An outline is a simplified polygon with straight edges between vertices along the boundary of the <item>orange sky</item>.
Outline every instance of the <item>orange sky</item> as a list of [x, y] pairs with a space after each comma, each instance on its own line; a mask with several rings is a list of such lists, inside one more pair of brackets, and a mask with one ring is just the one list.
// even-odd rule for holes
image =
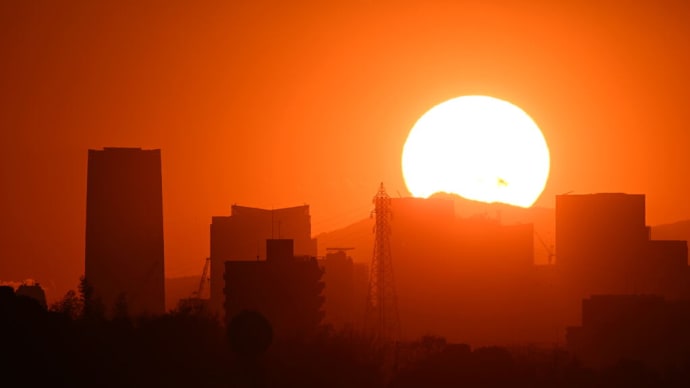
[[49, 298], [75, 287], [83, 265], [87, 149], [108, 146], [162, 148], [167, 276], [199, 274], [208, 251], [208, 226], [211, 216], [228, 214], [231, 203], [269, 208], [310, 203], [314, 233], [327, 231], [368, 216], [378, 183], [383, 180], [392, 195], [407, 195], [400, 168], [401, 148], [414, 121], [434, 104], [462, 94], [485, 94], [511, 101], [529, 113], [541, 127], [552, 152], [551, 177], [537, 206], [553, 206], [555, 193], [612, 191], [647, 194], [648, 223], [657, 224], [689, 218], [690, 74], [690, 6], [684, 1], [666, 1], [660, 6], [640, 2], [462, 1], [349, 1], [337, 6], [331, 2], [187, 1], [6, 1], [0, 2], [0, 159], [0, 280], [35, 278], [48, 288]]

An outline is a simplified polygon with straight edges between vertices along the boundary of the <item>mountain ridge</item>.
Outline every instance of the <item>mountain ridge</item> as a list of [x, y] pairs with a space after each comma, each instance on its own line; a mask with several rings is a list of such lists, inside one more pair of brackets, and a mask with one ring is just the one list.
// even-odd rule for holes
[[[547, 264], [549, 252], [555, 252], [555, 208], [537, 207], [523, 208], [501, 203], [486, 203], [465, 199], [454, 194], [438, 193], [429, 198], [447, 199], [453, 201], [455, 216], [462, 219], [475, 218], [486, 218], [496, 220], [506, 225], [525, 223], [533, 223], [535, 232], [534, 241], [534, 258], [535, 264]], [[319, 256], [324, 256], [328, 247], [354, 247], [350, 254], [356, 262], [369, 262], [373, 253], [373, 219], [367, 218], [333, 230], [316, 235]], [[650, 226], [652, 240], [681, 240], [690, 241], [690, 220], [683, 220], [675, 222], [655, 225]]]

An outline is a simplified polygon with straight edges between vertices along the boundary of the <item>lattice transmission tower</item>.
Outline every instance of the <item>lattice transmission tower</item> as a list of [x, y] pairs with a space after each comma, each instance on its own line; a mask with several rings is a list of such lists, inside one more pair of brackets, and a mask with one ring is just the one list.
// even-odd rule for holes
[[370, 269], [369, 284], [365, 318], [365, 327], [381, 340], [397, 340], [400, 336], [400, 325], [394, 279], [390, 239], [391, 229], [391, 198], [386, 192], [382, 182], [378, 191], [373, 199], [375, 220], [375, 239], [374, 250]]

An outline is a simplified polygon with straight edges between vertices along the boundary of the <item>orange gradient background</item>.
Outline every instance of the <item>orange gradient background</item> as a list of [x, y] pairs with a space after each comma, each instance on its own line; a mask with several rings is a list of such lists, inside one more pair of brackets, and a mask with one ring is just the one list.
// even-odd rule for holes
[[199, 275], [208, 252], [210, 216], [228, 214], [231, 203], [268, 208], [310, 203], [314, 235], [368, 217], [377, 184], [383, 180], [392, 196], [407, 195], [400, 166], [402, 148], [411, 127], [420, 116], [437, 103], [459, 95], [480, 94], [507, 100], [523, 108], [541, 127], [551, 152], [551, 171], [547, 187], [535, 206], [553, 207], [555, 194], [615, 191], [647, 194], [648, 223], [652, 225], [690, 218], [690, 134], [688, 101], [690, 57], [690, 8], [685, 1], [668, 1], [660, 5], [622, 2], [479, 1], [355, 1], [336, 6], [328, 2], [182, 2], [3, 1], [0, 5], [0, 166], [0, 280], [36, 279], [46, 287], [49, 298], [57, 298], [75, 286], [83, 268], [87, 149], [108, 146], [162, 148], [166, 276]]

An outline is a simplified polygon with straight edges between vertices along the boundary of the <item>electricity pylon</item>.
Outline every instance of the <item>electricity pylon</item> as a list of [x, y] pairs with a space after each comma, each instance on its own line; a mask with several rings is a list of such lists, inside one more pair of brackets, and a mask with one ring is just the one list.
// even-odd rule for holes
[[400, 325], [394, 279], [390, 239], [391, 229], [391, 198], [386, 192], [382, 182], [373, 201], [375, 208], [374, 212], [375, 218], [375, 240], [373, 256], [370, 269], [369, 284], [365, 318], [365, 327], [373, 332], [374, 336], [383, 341], [394, 341], [400, 338]]

